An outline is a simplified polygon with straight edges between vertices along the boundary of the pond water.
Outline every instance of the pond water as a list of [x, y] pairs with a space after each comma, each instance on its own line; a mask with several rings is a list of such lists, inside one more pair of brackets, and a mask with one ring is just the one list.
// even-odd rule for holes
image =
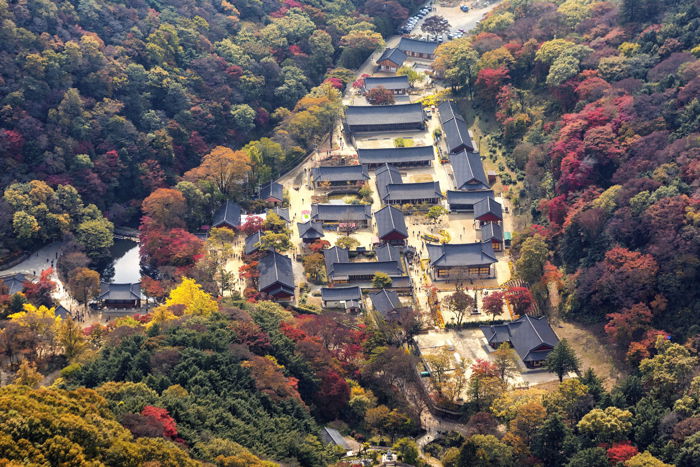
[[127, 283], [140, 282], [142, 273], [141, 275], [139, 248], [139, 244], [130, 240], [116, 239], [114, 244], [110, 250], [112, 259], [111, 263], [107, 265], [102, 273], [102, 280], [106, 282], [119, 283]]

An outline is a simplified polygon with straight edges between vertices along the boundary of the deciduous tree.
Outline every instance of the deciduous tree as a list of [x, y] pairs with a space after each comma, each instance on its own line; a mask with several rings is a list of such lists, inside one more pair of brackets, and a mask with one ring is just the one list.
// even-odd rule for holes
[[393, 92], [381, 86], [371, 89], [366, 93], [366, 98], [368, 102], [372, 105], [389, 105], [394, 104], [395, 100]]
[[82, 267], [80, 267], [72, 270], [69, 274], [67, 285], [72, 297], [87, 308], [88, 302], [98, 296], [100, 289], [100, 275], [95, 271]]
[[186, 226], [184, 220], [187, 210], [187, 201], [183, 193], [175, 189], [159, 188], [146, 197], [142, 204], [142, 211], [164, 229], [169, 229]]

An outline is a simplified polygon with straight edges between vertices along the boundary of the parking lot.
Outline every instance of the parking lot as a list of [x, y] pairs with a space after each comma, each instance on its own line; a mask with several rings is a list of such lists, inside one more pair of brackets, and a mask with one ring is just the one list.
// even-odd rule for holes
[[[434, 16], [443, 16], [450, 24], [449, 37], [443, 36], [443, 40], [461, 37], [464, 31], [468, 31], [474, 28], [484, 15], [498, 4], [498, 1], [488, 4], [483, 0], [481, 1], [467, 1], [448, 6], [434, 3], [429, 7], [430, 11], [413, 23], [408, 23], [413, 25], [410, 30], [400, 33], [405, 33], [418, 36], [424, 39], [434, 40], [434, 36], [430, 37], [421, 30], [421, 26], [427, 17]], [[466, 12], [461, 10], [462, 5], [470, 9]]]

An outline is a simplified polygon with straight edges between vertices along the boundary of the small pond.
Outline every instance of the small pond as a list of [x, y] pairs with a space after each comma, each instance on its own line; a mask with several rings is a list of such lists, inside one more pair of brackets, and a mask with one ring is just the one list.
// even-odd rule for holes
[[142, 277], [140, 263], [139, 244], [130, 240], [116, 239], [114, 244], [110, 250], [112, 261], [105, 268], [102, 272], [102, 280], [106, 282], [119, 283], [130, 283], [139, 282]]

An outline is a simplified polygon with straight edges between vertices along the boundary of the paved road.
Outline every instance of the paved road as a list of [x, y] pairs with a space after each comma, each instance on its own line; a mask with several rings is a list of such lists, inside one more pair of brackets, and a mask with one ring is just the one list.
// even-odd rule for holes
[[64, 245], [62, 242], [55, 242], [39, 249], [28, 258], [22, 262], [8, 269], [0, 271], [0, 275], [9, 275], [19, 273], [23, 273], [38, 276], [42, 270], [52, 266], [52, 261], [54, 266], [57, 259]]

